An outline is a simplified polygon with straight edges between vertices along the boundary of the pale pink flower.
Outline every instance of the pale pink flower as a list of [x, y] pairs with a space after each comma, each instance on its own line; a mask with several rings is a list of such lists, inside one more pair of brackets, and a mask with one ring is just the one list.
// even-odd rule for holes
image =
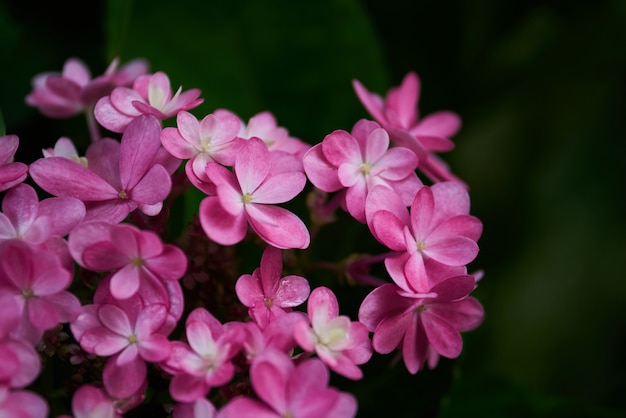
[[63, 237], [68, 234], [70, 230], [81, 222], [85, 215], [85, 206], [80, 200], [70, 197], [52, 197], [40, 201], [34, 188], [27, 184], [20, 184], [7, 191], [2, 201], [2, 211], [0, 215], [0, 240], [16, 238], [23, 239], [33, 244], [42, 244], [51, 237]]
[[146, 362], [162, 362], [170, 356], [170, 344], [166, 336], [160, 333], [159, 330], [166, 318], [167, 309], [164, 305], [150, 305], [138, 308], [123, 303], [124, 309], [112, 304], [104, 304], [96, 308], [97, 318], [99, 325], [87, 330], [80, 335], [79, 342], [81, 346], [85, 351], [101, 356], [113, 356], [106, 361], [103, 372], [103, 383], [108, 393], [117, 398], [125, 398], [137, 392], [145, 382], [147, 374]]
[[88, 161], [86, 157], [79, 155], [77, 150], [74, 144], [68, 137], [62, 137], [58, 139], [53, 148], [42, 149], [42, 151], [44, 158], [55, 157], [64, 157], [76, 162], [77, 162], [86, 167], [88, 167]]
[[[406, 209], [393, 206], [394, 201], [388, 201], [379, 209], [370, 208], [372, 215], [371, 223], [375, 238], [391, 249], [401, 253], [385, 260], [386, 267], [393, 280], [403, 289], [419, 293], [430, 287], [433, 283], [429, 276], [426, 260], [431, 260], [438, 264], [455, 267], [464, 266], [474, 260], [478, 253], [477, 241], [482, 233], [482, 223], [476, 217], [469, 215], [469, 197], [466, 190], [456, 182], [443, 182], [430, 186], [424, 186], [417, 193], [410, 209], [410, 215], [396, 216]], [[383, 199], [375, 199], [383, 205]]]
[[239, 142], [236, 138], [241, 121], [234, 115], [226, 113], [214, 114], [209, 114], [200, 121], [187, 111], [180, 111], [177, 115], [177, 128], [167, 127], [162, 130], [160, 139], [165, 149], [174, 156], [181, 159], [187, 159], [195, 175], [200, 178], [204, 178], [206, 164], [211, 160], [227, 166], [233, 165]]
[[409, 148], [414, 151], [419, 159], [419, 169], [433, 181], [456, 181], [463, 184], [458, 178], [451, 173], [445, 163], [438, 158], [434, 153], [449, 151], [454, 148], [454, 144], [449, 138], [459, 131], [461, 124], [460, 116], [450, 111], [439, 111], [420, 119], [417, 107], [420, 91], [420, 82], [416, 73], [410, 72], [404, 78], [400, 86], [390, 89], [385, 98], [370, 92], [357, 80], [353, 80], [353, 87], [361, 102], [373, 118], [389, 131], [393, 141], [398, 145]]
[[243, 325], [237, 322], [222, 324], [209, 312], [203, 308], [196, 308], [188, 316], [186, 322], [186, 336], [188, 343], [178, 342], [172, 342], [172, 351], [170, 356], [163, 364], [164, 369], [173, 374], [170, 386], [170, 393], [173, 399], [179, 402], [193, 402], [207, 395], [211, 388], [221, 386], [229, 382], [234, 376], [235, 368], [232, 362], [233, 357], [240, 351], [244, 337]]
[[144, 283], [148, 285], [155, 281], [172, 281], [179, 280], [186, 271], [187, 259], [181, 249], [171, 244], [164, 244], [156, 233], [150, 230], [142, 230], [130, 224], [110, 224], [103, 222], [88, 222], [77, 226], [68, 237], [69, 251], [78, 264], [88, 269], [96, 271], [109, 271], [114, 270], [110, 284], [111, 294], [117, 299], [125, 299], [134, 295]]
[[121, 143], [112, 139], [102, 139], [92, 144], [87, 150], [88, 168], [72, 160], [62, 157], [41, 158], [30, 165], [30, 175], [41, 188], [52, 195], [74, 197], [84, 202], [87, 209], [85, 220], [99, 220], [115, 223], [121, 222], [128, 214], [138, 208], [147, 215], [156, 215], [161, 211], [163, 202], [170, 192], [171, 186], [170, 173], [161, 164], [155, 163], [161, 149], [160, 136], [161, 128], [157, 119], [149, 115], [136, 118], [129, 126], [122, 136]]
[[309, 283], [303, 276], [289, 275], [281, 278], [283, 264], [281, 251], [275, 247], [267, 246], [263, 253], [259, 269], [255, 269], [252, 274], [243, 274], [236, 282], [235, 289], [237, 296], [244, 306], [248, 307], [249, 316], [263, 329], [275, 318], [288, 312], [305, 301], [309, 295], [310, 289]]
[[102, 97], [95, 105], [94, 113], [97, 121], [106, 128], [114, 132], [124, 132], [129, 123], [136, 117], [142, 115], [153, 115], [160, 121], [174, 116], [180, 111], [189, 110], [201, 104], [204, 99], [197, 99], [202, 92], [198, 89], [193, 89], [182, 92], [182, 85], [173, 96], [169, 78], [164, 72], [159, 71], [153, 74], [145, 74], [140, 76], [134, 81], [132, 89], [125, 87], [119, 87], [113, 90], [110, 95]]
[[357, 411], [357, 402], [353, 395], [340, 391], [333, 387], [328, 386], [330, 374], [324, 363], [317, 359], [308, 359], [296, 365], [286, 354], [275, 350], [266, 350], [253, 360], [250, 370], [251, 383], [258, 399], [242, 396], [234, 398], [220, 410], [219, 418], [282, 418], [286, 417], [309, 418], [350, 418], [355, 416]]
[[[238, 137], [245, 139], [249, 139], [255, 137], [262, 139], [266, 144], [270, 151], [283, 151], [297, 156], [301, 158], [304, 154], [311, 146], [298, 138], [291, 136], [286, 128], [278, 125], [275, 117], [270, 111], [263, 111], [253, 116], [249, 119], [247, 124], [241, 121]], [[229, 113], [228, 111], [218, 110], [221, 113]]]
[[28, 174], [28, 166], [21, 162], [14, 162], [14, 156], [19, 144], [19, 138], [15, 135], [7, 135], [5, 136], [0, 136], [0, 192], [8, 189], [24, 181]]
[[44, 331], [55, 327], [60, 323], [70, 322], [79, 314], [80, 302], [74, 294], [66, 290], [71, 283], [72, 275], [68, 270], [64, 268], [56, 254], [44, 249], [36, 248], [22, 240], [13, 239], [0, 242], [0, 296], [8, 296], [14, 298], [18, 303], [21, 320], [16, 330], [12, 334], [18, 338], [23, 338], [34, 345], [38, 343], [42, 336]]
[[421, 184], [415, 172], [418, 162], [417, 158], [411, 150], [400, 147], [389, 148], [389, 134], [375, 122], [361, 119], [354, 126], [351, 133], [341, 130], [335, 131], [325, 137], [321, 144], [314, 145], [304, 156], [303, 163], [308, 179], [318, 188], [326, 192], [333, 192], [346, 188], [345, 201], [348, 212], [361, 223], [366, 223], [365, 202], [370, 189], [377, 185], [386, 185], [395, 191], [408, 206]]
[[394, 284], [385, 284], [373, 290], [363, 301], [359, 310], [359, 321], [366, 325], [369, 331], [373, 332], [372, 344], [375, 351], [382, 354], [387, 354], [399, 347], [408, 371], [413, 374], [417, 373], [428, 360], [430, 367], [435, 367], [438, 355], [454, 359], [462, 352], [462, 338], [459, 332], [472, 330], [481, 323], [483, 318], [483, 308], [475, 298], [468, 296], [475, 287], [475, 277], [468, 275], [461, 275], [446, 278], [422, 294], [407, 292]]
[[294, 331], [295, 340], [305, 351], [315, 352], [326, 365], [336, 372], [348, 378], [357, 380], [363, 378], [363, 373], [357, 365], [366, 363], [372, 357], [372, 348], [368, 329], [358, 321], [351, 321], [349, 317], [344, 315], [339, 315], [339, 308], [336, 296], [328, 287], [318, 287], [312, 291], [307, 303], [308, 321], [301, 321], [296, 324]]
[[30, 391], [24, 390], [12, 390], [5, 386], [0, 385], [0, 416], [4, 417], [27, 418], [48, 418], [48, 414], [49, 410], [48, 405], [44, 399], [39, 395]]
[[26, 103], [39, 109], [44, 115], [54, 118], [64, 118], [76, 115], [95, 105], [96, 101], [102, 97], [107, 95], [116, 87], [130, 85], [140, 75], [147, 71], [148, 65], [144, 60], [134, 60], [121, 67], [118, 71], [119, 59], [115, 57], [103, 75], [92, 79], [89, 69], [84, 62], [76, 58], [70, 58], [65, 63], [61, 73], [49, 72], [36, 75], [32, 81], [33, 90], [26, 98]]
[[310, 235], [304, 223], [298, 216], [284, 208], [274, 205], [289, 201], [302, 191], [306, 183], [305, 174], [299, 171], [272, 171], [272, 156], [263, 141], [257, 138], [252, 138], [244, 143], [236, 157], [233, 173], [217, 163], [207, 163], [206, 173], [210, 181], [215, 185], [216, 195], [207, 197], [200, 203], [200, 222], [208, 237], [221, 245], [232, 245], [244, 240], [249, 224], [259, 237], [271, 245], [281, 249], [292, 248], [306, 249], [310, 242]]

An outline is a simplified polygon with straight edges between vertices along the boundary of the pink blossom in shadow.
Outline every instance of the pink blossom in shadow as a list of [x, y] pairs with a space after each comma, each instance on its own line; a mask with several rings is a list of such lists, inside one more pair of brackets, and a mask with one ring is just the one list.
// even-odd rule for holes
[[281, 278], [283, 264], [281, 251], [275, 247], [267, 246], [263, 253], [259, 269], [255, 269], [252, 274], [245, 274], [239, 277], [235, 286], [235, 291], [242, 304], [247, 307], [250, 316], [263, 330], [274, 318], [291, 311], [293, 307], [301, 305], [309, 296], [310, 288], [308, 281], [304, 277], [293, 275], [289, 275]]
[[358, 365], [366, 363], [371, 357], [373, 352], [368, 329], [358, 321], [351, 321], [348, 316], [339, 315], [339, 308], [336, 296], [331, 290], [325, 287], [318, 287], [312, 291], [307, 303], [308, 318], [310, 321], [301, 321], [297, 323], [294, 332], [294, 336], [298, 344], [306, 351], [315, 352], [324, 363], [335, 372], [351, 379], [358, 380], [364, 376]]
[[272, 170], [271, 154], [261, 139], [251, 137], [241, 148], [236, 157], [233, 172], [219, 164], [209, 162], [206, 167], [207, 178], [215, 185], [216, 195], [207, 197], [200, 203], [200, 221], [204, 230], [211, 239], [222, 245], [233, 245], [243, 240], [249, 225], [259, 237], [271, 245], [281, 249], [292, 248], [306, 249], [310, 242], [310, 235], [304, 223], [298, 216], [284, 208], [275, 205], [289, 201], [302, 191], [306, 183], [306, 176], [300, 171], [292, 171]]
[[99, 220], [115, 223], [121, 222], [131, 212], [138, 209], [150, 216], [158, 214], [162, 208], [163, 201], [169, 194], [171, 187], [170, 172], [156, 161], [161, 149], [160, 136], [161, 129], [158, 120], [152, 116], [141, 116], [134, 120], [123, 135], [120, 143], [112, 139], [102, 139], [92, 144], [87, 150], [88, 168], [72, 160], [62, 157], [41, 158], [30, 165], [30, 175], [41, 188], [52, 195], [74, 197], [84, 202], [87, 210], [85, 220]]
[[340, 391], [333, 387], [328, 386], [330, 374], [323, 362], [318, 359], [308, 359], [296, 365], [286, 354], [275, 350], [267, 350], [253, 359], [250, 370], [251, 382], [258, 399], [242, 396], [234, 398], [220, 410], [219, 418], [282, 418], [287, 417], [310, 418], [350, 418], [355, 416], [357, 411], [357, 402], [353, 395]]
[[79, 387], [74, 393], [72, 400], [72, 410], [73, 416], [64, 415], [56, 418], [122, 418], [122, 414], [117, 409], [113, 399], [108, 396], [104, 390], [90, 384], [86, 384]]
[[174, 116], [180, 111], [185, 111], [196, 107], [202, 103], [203, 99], [198, 98], [202, 92], [198, 89], [193, 89], [182, 92], [182, 85], [173, 95], [168, 75], [160, 71], [153, 74], [145, 74], [138, 77], [134, 82], [132, 88], [124, 87], [115, 88], [110, 95], [102, 97], [95, 105], [94, 113], [97, 121], [103, 126], [111, 131], [120, 133], [125, 131], [130, 122], [135, 118], [141, 115], [152, 115], [161, 121]]
[[410, 373], [415, 374], [428, 362], [431, 368], [435, 366], [439, 355], [449, 358], [455, 358], [462, 352], [462, 338], [459, 332], [474, 329], [483, 321], [483, 308], [475, 298], [468, 296], [475, 287], [475, 277], [468, 275], [458, 275], [439, 280], [439, 283], [423, 293], [406, 292], [395, 284], [385, 284], [373, 290], [363, 301], [359, 309], [358, 319], [373, 333], [372, 343], [375, 351], [382, 354], [387, 354], [397, 348], [401, 350], [405, 365]]
[[8, 135], [4, 136], [0, 136], [0, 191], [6, 190], [22, 182], [27, 178], [28, 172], [28, 166], [21, 162], [14, 162], [14, 156], [19, 144], [19, 138], [15, 135]]
[[69, 251], [78, 264], [88, 269], [96, 271], [114, 271], [110, 283], [111, 294], [117, 299], [126, 299], [134, 295], [142, 285], [151, 286], [153, 281], [175, 281], [180, 279], [186, 271], [187, 259], [181, 249], [171, 244], [164, 244], [156, 233], [150, 230], [142, 230], [130, 224], [110, 224], [103, 222], [86, 222], [76, 227], [68, 237]]
[[217, 418], [217, 411], [214, 405], [206, 398], [200, 398], [195, 401], [184, 403], [177, 403], [174, 408], [172, 418]]
[[26, 98], [26, 103], [37, 108], [45, 115], [52, 118], [66, 118], [78, 114], [95, 105], [96, 101], [102, 97], [108, 95], [115, 87], [131, 85], [136, 78], [147, 71], [148, 63], [139, 59], [131, 61], [118, 69], [119, 59], [114, 59], [106, 70], [104, 74], [92, 79], [90, 71], [84, 62], [76, 58], [70, 58], [64, 64], [62, 72], [47, 72], [36, 75], [32, 81], [33, 89]]
[[33, 346], [37, 344], [45, 331], [55, 327], [60, 323], [70, 322], [78, 315], [80, 308], [80, 303], [77, 297], [66, 289], [71, 285], [72, 275], [68, 270], [63, 267], [58, 257], [50, 251], [34, 247], [22, 240], [12, 239], [0, 243], [0, 297], [8, 296], [17, 301], [21, 319], [19, 325], [11, 334], [17, 338], [22, 338], [30, 342]]

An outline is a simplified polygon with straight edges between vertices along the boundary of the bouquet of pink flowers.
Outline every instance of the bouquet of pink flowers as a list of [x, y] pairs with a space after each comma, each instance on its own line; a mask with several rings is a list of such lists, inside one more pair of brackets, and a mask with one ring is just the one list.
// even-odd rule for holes
[[[361, 367], [377, 355], [396, 353], [410, 374], [436, 367], [440, 357], [457, 358], [463, 349], [461, 333], [480, 326], [484, 309], [471, 294], [483, 274], [467, 270], [478, 254], [482, 223], [471, 214], [468, 188], [436, 154], [454, 149], [450, 138], [460, 129], [460, 118], [446, 111], [418, 117], [419, 79], [413, 72], [382, 98], [354, 80], [353, 89], [372, 119], [359, 119], [350, 130], [336, 129], [315, 145], [291, 136], [268, 110], [245, 121], [228, 109], [215, 109], [211, 114], [197, 116], [190, 112], [204, 101], [198, 89], [172, 91], [168, 74], [149, 71], [147, 62], [138, 59], [120, 67], [116, 59], [101, 77], [92, 78], [83, 61], [69, 58], [61, 72], [36, 75], [27, 102], [52, 119], [85, 114], [91, 142], [84, 152], [64, 136], [30, 165], [13, 160], [20, 141], [0, 124], [0, 188], [3, 192], [0, 219], [0, 416], [49, 417], [52, 396], [68, 406], [55, 416], [114, 418], [150, 407], [173, 418], [236, 417], [356, 417], [359, 398], [332, 383], [334, 375], [352, 381], [368, 378]], [[311, 252], [321, 234], [330, 233], [337, 247], [343, 238], [342, 221], [357, 225], [380, 251], [373, 254], [353, 253], [339, 261], [318, 259]], [[355, 311], [348, 310], [339, 296], [358, 288], [366, 290]], [[52, 384], [41, 383], [43, 372], [56, 366]]]

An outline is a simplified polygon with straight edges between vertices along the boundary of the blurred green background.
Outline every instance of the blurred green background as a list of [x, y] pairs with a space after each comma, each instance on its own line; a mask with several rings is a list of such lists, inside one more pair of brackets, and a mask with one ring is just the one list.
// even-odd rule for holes
[[421, 115], [448, 108], [461, 115], [464, 127], [454, 139], [458, 147], [443, 157], [470, 186], [474, 214], [485, 223], [480, 253], [474, 265], [486, 274], [475, 293], [486, 309], [485, 323], [478, 329], [464, 335], [465, 349], [460, 359], [442, 362], [437, 369], [409, 376], [400, 364], [392, 373], [375, 364], [366, 369], [366, 379], [352, 387], [361, 402], [360, 416], [379, 416], [391, 410], [396, 417], [626, 417], [626, 295], [626, 223], [624, 158], [626, 154], [626, 2], [622, 0], [582, 1], [451, 1], [351, 0], [287, 1], [100, 0], [87, 2], [0, 1], [0, 106], [8, 133], [20, 136], [19, 160], [32, 160], [64, 134], [85, 145], [83, 118], [49, 121], [23, 103], [33, 75], [45, 71], [59, 71], [69, 56], [82, 58], [98, 76], [116, 55], [124, 62], [140, 56], [150, 60], [152, 71], [166, 71], [174, 87], [201, 88], [206, 102], [192, 113], [202, 117], [218, 107], [231, 109], [245, 119], [267, 109], [294, 135], [313, 144], [335, 129], [349, 130], [358, 118], [369, 117], [352, 92], [351, 79], [357, 78], [378, 94], [398, 84], [407, 72], [416, 71], [422, 80]]

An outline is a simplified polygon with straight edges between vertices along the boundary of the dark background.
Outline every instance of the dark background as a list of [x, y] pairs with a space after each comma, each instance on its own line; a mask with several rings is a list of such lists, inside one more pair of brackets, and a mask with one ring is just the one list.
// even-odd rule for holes
[[626, 303], [624, 173], [625, 140], [626, 2], [618, 0], [589, 1], [454, 1], [346, 0], [309, 2], [271, 1], [120, 1], [0, 2], [0, 105], [7, 133], [20, 136], [19, 160], [30, 161], [64, 134], [86, 147], [83, 117], [51, 122], [23, 103], [33, 75], [43, 71], [59, 71], [68, 56], [80, 57], [99, 76], [116, 54], [125, 62], [139, 56], [149, 59], [152, 71], [167, 71], [174, 87], [201, 88], [206, 102], [193, 113], [202, 117], [218, 107], [231, 109], [245, 119], [263, 110], [271, 110], [291, 134], [314, 144], [334, 129], [350, 129], [357, 119], [368, 116], [352, 92], [351, 80], [358, 77], [370, 90], [381, 93], [398, 84], [407, 72], [416, 71], [422, 80], [421, 115], [448, 108], [462, 115], [463, 127], [455, 139], [456, 149], [442, 156], [470, 186], [474, 214], [485, 223], [480, 254], [474, 265], [486, 273], [474, 295], [485, 305], [485, 324], [464, 336], [465, 350], [460, 358], [440, 364], [439, 368], [409, 376], [399, 364], [392, 373], [375, 364], [366, 369], [366, 379], [351, 388], [359, 396], [360, 416], [376, 416], [391, 409], [396, 417], [538, 416], [609, 417], [625, 415]]

